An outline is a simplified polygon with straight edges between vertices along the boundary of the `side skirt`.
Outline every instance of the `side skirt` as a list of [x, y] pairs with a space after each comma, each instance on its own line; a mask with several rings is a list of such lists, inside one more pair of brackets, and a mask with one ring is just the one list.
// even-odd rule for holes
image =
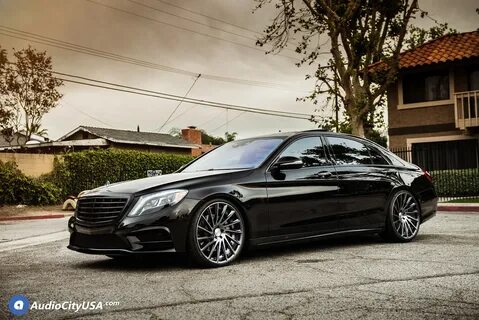
[[366, 229], [361, 229], [347, 230], [328, 233], [320, 234], [306, 234], [297, 234], [258, 238], [254, 239], [250, 239], [249, 243], [253, 246], [265, 246], [277, 244], [299, 242], [314, 240], [323, 238], [338, 237], [346, 235], [368, 233], [377, 233], [382, 231], [382, 228], [368, 228]]

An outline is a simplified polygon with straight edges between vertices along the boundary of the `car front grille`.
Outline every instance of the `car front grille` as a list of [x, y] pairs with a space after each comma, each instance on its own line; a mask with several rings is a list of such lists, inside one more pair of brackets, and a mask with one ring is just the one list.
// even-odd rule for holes
[[85, 225], [104, 225], [114, 223], [122, 214], [128, 201], [128, 198], [99, 197], [85, 197], [79, 199], [77, 203], [76, 214], [77, 223]]

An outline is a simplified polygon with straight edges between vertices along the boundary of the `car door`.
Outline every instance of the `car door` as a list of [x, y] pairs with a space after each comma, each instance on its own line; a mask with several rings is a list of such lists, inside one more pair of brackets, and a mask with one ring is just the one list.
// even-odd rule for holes
[[[268, 201], [268, 210], [270, 218], [270, 233], [275, 236], [299, 234], [327, 232], [337, 229], [337, 224], [334, 215], [336, 211], [336, 197], [339, 187], [337, 183], [336, 173], [320, 136], [305, 136], [290, 142], [275, 159], [266, 173], [266, 178]], [[278, 164], [285, 161], [293, 166], [288, 165], [278, 168]]]
[[385, 219], [384, 210], [390, 191], [392, 187], [391, 180], [388, 176], [388, 168], [389, 164], [386, 159], [377, 152], [373, 154], [373, 149], [360, 139], [356, 139], [352, 137], [332, 136], [327, 136], [326, 140], [334, 160], [339, 184], [338, 201], [337, 209], [338, 211], [338, 222], [341, 230], [353, 229], [372, 228], [383, 225]]

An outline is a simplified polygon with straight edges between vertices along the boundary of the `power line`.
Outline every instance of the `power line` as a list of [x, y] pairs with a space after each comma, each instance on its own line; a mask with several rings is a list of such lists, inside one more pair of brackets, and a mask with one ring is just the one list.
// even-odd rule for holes
[[[232, 26], [236, 28], [244, 30], [258, 35], [262, 35], [262, 33], [239, 25], [233, 24], [225, 20], [220, 19], [206, 15], [197, 11], [190, 10], [190, 9], [173, 4], [166, 1], [160, 0], [155, 0], [157, 1], [170, 6], [173, 7], [201, 16], [211, 20], [219, 22], [228, 25]], [[283, 49], [288, 50], [295, 52], [295, 50], [287, 48]], [[296, 46], [297, 44], [291, 43], [293, 42], [288, 41], [288, 43]]]
[[[184, 100], [181, 100], [176, 107], [170, 114], [168, 118], [166, 120], [158, 130], [158, 131], [162, 132], [161, 131], [165, 125], [166, 125], [173, 115], [181, 105]], [[201, 75], [200, 73], [195, 79], [191, 86], [190, 87], [187, 91], [184, 97], [185, 98], [187, 98], [188, 95], [200, 77]]]
[[[130, 2], [138, 5], [158, 12], [169, 15], [191, 22], [207, 27], [211, 29], [217, 30], [221, 32], [228, 33], [235, 36], [244, 38], [250, 40], [255, 41], [258, 39], [257, 38], [233, 32], [217, 27], [204, 23], [185, 17], [166, 11], [134, 0], [126, 0]], [[289, 48], [285, 48], [285, 50], [287, 50], [295, 52], [294, 50]]]
[[[197, 34], [208, 37], [218, 40], [227, 42], [236, 45], [259, 51], [266, 53], [267, 51], [260, 48], [251, 46], [238, 42], [211, 35], [211, 34], [201, 32], [166, 22], [156, 19], [145, 16], [126, 10], [99, 2], [92, 0], [84, 0], [99, 6], [101, 6], [130, 15], [148, 20], [154, 22], [165, 25], [185, 31], [191, 32]], [[278, 53], [274, 55], [276, 55], [284, 57], [295, 60], [299, 60], [296, 58]]]
[[[95, 80], [89, 80], [93, 82], [103, 83], [111, 85], [116, 87], [100, 85], [58, 77], [54, 77], [60, 80], [73, 83], [116, 91], [151, 97], [175, 101], [184, 101], [184, 103], [196, 104], [211, 107], [235, 110], [281, 117], [309, 120], [314, 116], [309, 114], [281, 111], [236, 105], [228, 104], [206, 100], [202, 100], [182, 97], [165, 93], [131, 87]], [[72, 76], [70, 77], [83, 78], [76, 76]], [[131, 89], [121, 89], [123, 88], [133, 88]], [[121, 88], [114, 88], [119, 87]]]
[[230, 123], [238, 118], [244, 114], [245, 114], [245, 110], [244, 112], [242, 112], [230, 120], [228, 120], [223, 124], [207, 132], [212, 133], [225, 126], [229, 123]]
[[61, 105], [65, 106], [69, 106], [73, 108], [76, 111], [98, 122], [111, 128], [114, 128], [114, 126], [108, 123], [101, 120], [102, 119], [97, 118], [90, 114], [82, 110], [77, 108], [73, 105], [71, 103], [67, 103], [64, 99], [61, 103]]
[[[212, 104], [223, 107], [225, 109], [230, 109], [234, 110], [239, 109], [245, 109], [255, 111], [255, 110], [279, 114], [295, 116], [301, 116], [310, 118], [312, 115], [297, 112], [285, 111], [252, 107], [249, 107], [212, 101], [200, 99], [182, 97], [180, 96], [162, 92], [135, 87], [123, 85], [111, 82], [103, 81], [81, 76], [74, 75], [67, 73], [52, 71], [52, 73], [74, 78], [88, 81], [103, 84], [101, 85], [106, 85], [118, 87], [124, 89], [143, 92], [150, 94], [162, 95], [166, 99], [177, 101], [182, 101], [194, 104], [196, 103], [201, 105], [208, 104]], [[71, 80], [59, 79], [72, 82]]]
[[[206, 100], [202, 100], [203, 102], [192, 101], [188, 100], [184, 100], [184, 103], [196, 104], [204, 106], [218, 108], [235, 110], [240, 111], [244, 111], [250, 113], [262, 114], [267, 115], [279, 117], [289, 118], [296, 119], [309, 120], [314, 116], [310, 115], [304, 114], [304, 116], [297, 116], [289, 114], [282, 114], [269, 111], [262, 111], [266, 109], [255, 108], [254, 109], [241, 106], [235, 107], [227, 107], [220, 103], [210, 102]], [[181, 101], [182, 98], [177, 98], [152, 94], [141, 92], [123, 89], [111, 87], [84, 82], [58, 77], [54, 77], [63, 81], [82, 85], [111, 90], [115, 91], [128, 93], [162, 99], [176, 101]]]
[[211, 118], [204, 122], [203, 122], [197, 126], [200, 128], [214, 120], [223, 112], [221, 110], [217, 113]]
[[[104, 81], [57, 71], [48, 70], [49, 72], [63, 76], [63, 77], [52, 77], [67, 82], [94, 87], [116, 91], [157, 98], [175, 101], [182, 101], [186, 103], [201, 105], [211, 107], [241, 111], [260, 114], [264, 114], [274, 116], [298, 119], [309, 120], [314, 117], [313, 115], [298, 112], [284, 111], [245, 106], [212, 101], [208, 100], [189, 98], [162, 92], [144, 89], [137, 87], [128, 86], [111, 82]], [[86, 80], [84, 81], [72, 80], [64, 77], [70, 77], [75, 79]], [[13, 65], [17, 63], [9, 63]]]
[[196, 11], [191, 10], [187, 8], [179, 6], [175, 4], [170, 3], [166, 1], [160, 0], [155, 0], [157, 1], [176, 8], [195, 14], [215, 21], [229, 25], [234, 27], [240, 29], [257, 34], [262, 34], [259, 32], [239, 25], [233, 24], [232, 23], [225, 20], [220, 19], [206, 15]]
[[182, 112], [180, 113], [169, 121], [168, 123], [170, 123], [174, 121], [183, 115], [190, 111], [196, 107], [196, 105], [192, 105], [191, 107], [186, 109]]
[[[6, 36], [27, 41], [41, 44], [75, 52], [106, 59], [158, 70], [175, 73], [187, 76], [197, 76], [199, 73], [182, 69], [176, 68], [117, 54], [110, 52], [80, 45], [73, 43], [60, 40], [21, 30], [12, 28], [6, 26], [0, 25], [0, 34]], [[287, 87], [277, 83], [243, 79], [221, 76], [202, 73], [202, 78], [212, 80], [239, 84], [292, 91], [301, 91], [298, 89]]]
[[289, 115], [294, 116], [298, 116], [311, 117], [311, 115], [305, 113], [289, 111], [283, 111], [277, 110], [243, 106], [225, 103], [199, 99], [182, 97], [177, 95], [151, 90], [144, 89], [136, 87], [128, 86], [111, 82], [105, 81], [74, 75], [67, 73], [52, 71], [52, 73], [74, 78], [93, 82], [111, 86], [119, 87], [124, 89], [137, 91], [164, 96], [169, 100], [180, 101], [182, 100], [189, 103], [193, 103], [203, 104], [208, 103], [218, 105], [223, 107], [226, 109], [230, 109], [234, 110], [240, 108], [254, 111], [256, 110], [279, 114]]

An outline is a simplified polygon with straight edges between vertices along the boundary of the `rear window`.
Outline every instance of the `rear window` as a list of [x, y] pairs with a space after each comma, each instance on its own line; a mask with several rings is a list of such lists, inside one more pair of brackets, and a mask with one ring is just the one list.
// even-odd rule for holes
[[349, 165], [370, 164], [372, 163], [368, 149], [365, 144], [359, 142], [354, 140], [340, 137], [328, 137], [327, 139], [332, 150], [336, 161], [336, 164], [341, 165]]
[[372, 147], [369, 147], [369, 151], [371, 156], [371, 159], [373, 164], [382, 165], [388, 165], [390, 164], [383, 155], [383, 154], [376, 149]]

